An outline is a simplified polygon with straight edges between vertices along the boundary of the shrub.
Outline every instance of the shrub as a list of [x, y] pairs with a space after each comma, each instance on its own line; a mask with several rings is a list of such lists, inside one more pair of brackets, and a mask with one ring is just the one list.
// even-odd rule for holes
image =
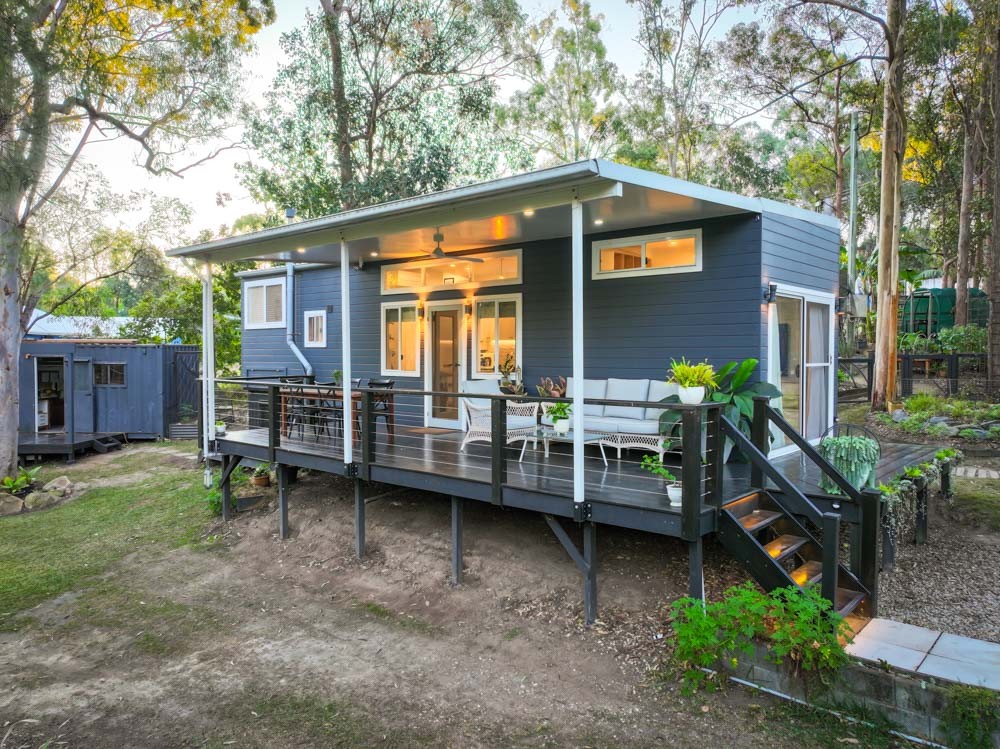
[[950, 435], [950, 429], [948, 425], [941, 423], [936, 423], [932, 424], [927, 424], [924, 429], [924, 433], [933, 437], [946, 437]]
[[963, 439], [974, 441], [977, 441], [983, 439], [983, 437], [973, 429], [965, 428], [967, 429], [962, 429], [958, 432], [958, 436]]
[[990, 406], [987, 410], [987, 415], [989, 419], [993, 420], [1000, 419], [1000, 404]]
[[11, 494], [15, 494], [23, 492], [33, 484], [36, 476], [42, 467], [38, 466], [30, 469], [19, 467], [16, 475], [5, 477], [0, 480], [0, 490], [4, 491]]
[[675, 602], [672, 609], [672, 625], [675, 636], [674, 664], [683, 671], [684, 690], [689, 693], [710, 683], [704, 669], [714, 668], [722, 657], [729, 658], [733, 666], [738, 665], [740, 654], [749, 655], [758, 639], [765, 643], [772, 658], [777, 662], [790, 661], [795, 670], [823, 673], [840, 668], [848, 659], [840, 641], [850, 633], [845, 623], [815, 586], [802, 589], [795, 587], [779, 588], [766, 595], [752, 583], [748, 582], [725, 591], [721, 600], [707, 603], [691, 598], [684, 598]]
[[965, 325], [940, 330], [937, 336], [941, 350], [947, 353], [985, 353], [987, 348], [987, 329], [976, 325]]
[[699, 363], [692, 363], [683, 358], [679, 362], [671, 359], [670, 370], [670, 381], [676, 383], [682, 387], [697, 387], [701, 386], [710, 389], [716, 385], [716, 374], [713, 366], [706, 361]]
[[928, 412], [933, 415], [937, 413], [941, 408], [943, 404], [941, 400], [932, 394], [924, 393], [919, 393], [906, 398], [904, 402], [904, 408], [909, 413], [924, 412]]
[[975, 408], [972, 402], [965, 400], [953, 400], [946, 407], [946, 411], [953, 417], [957, 419], [964, 419], [972, 417], [975, 412]]
[[955, 743], [956, 749], [974, 749], [993, 746], [992, 735], [1000, 726], [1000, 696], [988, 688], [959, 685], [955, 685], [948, 690], [947, 701], [941, 717], [941, 728]]
[[898, 427], [903, 431], [909, 433], [918, 433], [924, 430], [927, 422], [931, 415], [929, 412], [918, 412], [910, 415], [902, 421], [898, 423]]

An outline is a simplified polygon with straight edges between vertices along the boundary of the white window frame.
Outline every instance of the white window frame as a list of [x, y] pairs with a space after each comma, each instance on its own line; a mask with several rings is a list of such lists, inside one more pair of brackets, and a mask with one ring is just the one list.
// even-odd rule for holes
[[[269, 277], [244, 282], [243, 300], [243, 327], [247, 330], [284, 328], [286, 324], [285, 318], [286, 314], [286, 279], [282, 277]], [[280, 321], [255, 323], [250, 323], [249, 304], [250, 297], [248, 290], [256, 287], [280, 285], [282, 298]], [[266, 290], [265, 293], [265, 314], [266, 318]]]
[[[419, 377], [422, 363], [422, 320], [421, 320], [418, 300], [410, 300], [406, 301], [388, 302], [381, 303], [380, 314], [380, 371], [382, 376], [413, 377]], [[417, 324], [417, 338], [415, 350], [415, 361], [413, 369], [389, 369], [386, 365], [386, 310], [391, 308], [400, 309], [413, 307]]]
[[[592, 280], [605, 280], [615, 278], [623, 278], [698, 272], [702, 270], [703, 256], [703, 240], [701, 227], [683, 230], [636, 236], [621, 237], [613, 239], [592, 242]], [[689, 237], [695, 238], [695, 261], [693, 265], [656, 268], [645, 268], [646, 243]], [[607, 271], [600, 271], [600, 256], [602, 250], [636, 245], [642, 244], [641, 268]]]
[[381, 295], [413, 294], [439, 290], [462, 290], [511, 285], [520, 285], [523, 281], [523, 256], [522, 249], [513, 249], [453, 256], [453, 261], [459, 261], [463, 258], [474, 257], [500, 256], [517, 258], [517, 275], [510, 278], [489, 280], [479, 280], [457, 284], [444, 284], [424, 285], [386, 289], [386, 274], [391, 271], [407, 268], [418, 269], [423, 269], [431, 267], [440, 267], [442, 260], [427, 259], [415, 260], [398, 263], [391, 263], [383, 264], [380, 268], [381, 276], [380, 285]]
[[[468, 366], [468, 375], [470, 380], [479, 380], [500, 379], [501, 375], [498, 370], [492, 373], [481, 373], [478, 368], [478, 303], [483, 302], [497, 302], [514, 301], [516, 305], [516, 344], [515, 349], [516, 363], [518, 367], [523, 367], [523, 356], [522, 352], [523, 342], [523, 306], [521, 293], [514, 294], [483, 296], [478, 296], [471, 298], [472, 306], [471, 324], [472, 328], [471, 349], [472, 359]], [[498, 369], [499, 365], [499, 355], [495, 351], [496, 355], [494, 367]]]
[[[304, 312], [303, 341], [305, 348], [325, 348], [327, 345], [327, 315], [326, 310], [310, 310]], [[310, 341], [309, 334], [309, 323], [311, 319], [320, 319], [322, 322], [322, 338], [316, 341]]]

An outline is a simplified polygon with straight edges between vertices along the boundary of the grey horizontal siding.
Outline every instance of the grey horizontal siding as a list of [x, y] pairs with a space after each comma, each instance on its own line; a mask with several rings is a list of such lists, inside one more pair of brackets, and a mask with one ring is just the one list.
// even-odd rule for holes
[[[707, 359], [717, 366], [729, 361], [762, 355], [761, 296], [761, 225], [757, 216], [745, 215], [681, 224], [648, 226], [624, 232], [595, 234], [584, 238], [585, 369], [588, 377], [664, 378], [671, 358]], [[480, 289], [478, 296], [522, 293], [523, 375], [530, 389], [543, 376], [570, 375], [572, 363], [571, 328], [571, 264], [569, 238], [522, 244], [524, 284]], [[703, 229], [703, 268], [702, 272], [601, 280], [591, 280], [590, 245], [594, 240], [695, 227]], [[380, 377], [380, 318], [382, 301], [411, 301], [416, 295], [381, 296], [379, 264], [367, 264], [363, 270], [351, 268], [352, 322], [352, 358], [355, 377]], [[318, 380], [328, 380], [334, 369], [342, 369], [340, 352], [339, 269], [311, 269], [296, 274], [295, 295], [295, 340], [302, 347], [303, 311], [333, 307], [327, 314], [327, 348], [302, 350], [313, 365]], [[285, 343], [283, 330], [250, 330], [243, 333], [242, 367], [245, 373], [301, 373], [301, 368]], [[420, 418], [420, 403], [398, 401], [400, 413]], [[439, 291], [427, 295], [427, 301], [463, 298], [464, 292]], [[396, 378], [398, 388], [423, 388], [423, 378]], [[473, 362], [471, 340], [466, 341], [467, 362]]]

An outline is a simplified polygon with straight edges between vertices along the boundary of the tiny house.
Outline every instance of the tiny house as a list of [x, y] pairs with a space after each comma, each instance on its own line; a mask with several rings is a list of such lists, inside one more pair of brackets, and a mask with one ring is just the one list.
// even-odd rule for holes
[[80, 339], [24, 340], [21, 348], [19, 426], [23, 444], [27, 435], [51, 436], [62, 434], [116, 434], [131, 439], [153, 439], [181, 435], [183, 425], [192, 424], [190, 437], [196, 433], [198, 398], [197, 388], [199, 347], [188, 345], [147, 345], [125, 340]]

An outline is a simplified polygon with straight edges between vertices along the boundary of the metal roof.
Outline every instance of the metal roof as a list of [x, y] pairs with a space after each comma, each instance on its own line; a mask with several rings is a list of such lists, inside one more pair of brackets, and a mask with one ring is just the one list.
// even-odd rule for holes
[[739, 195], [604, 160], [587, 160], [334, 214], [172, 250], [168, 254], [212, 263], [248, 259], [339, 265], [341, 241], [347, 241], [351, 262], [418, 257], [434, 246], [433, 235], [439, 226], [445, 237], [442, 247], [448, 253], [570, 236], [569, 205], [576, 198], [585, 203], [584, 232], [611, 231], [745, 213], [776, 213], [839, 230], [837, 218], [775, 201]]

